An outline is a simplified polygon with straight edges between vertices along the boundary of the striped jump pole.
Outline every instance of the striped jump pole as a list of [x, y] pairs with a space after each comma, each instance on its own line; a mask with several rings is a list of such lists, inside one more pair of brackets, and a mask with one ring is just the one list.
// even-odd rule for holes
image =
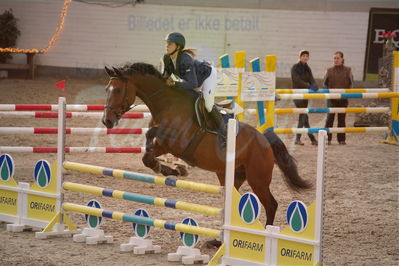
[[277, 95], [278, 99], [283, 100], [306, 99], [360, 99], [383, 98], [398, 98], [399, 96], [399, 92], [384, 92], [382, 93], [332, 93], [326, 94], [328, 93], [312, 94], [281, 94]]
[[[278, 109], [270, 108], [266, 110], [269, 117], [274, 117], [274, 114], [313, 113], [383, 113], [391, 111], [392, 123], [391, 121], [390, 130], [389, 143], [399, 143], [398, 132], [399, 133], [397, 120], [399, 95], [399, 91], [395, 90], [392, 92], [384, 92], [376, 93], [378, 92], [355, 93], [307, 93], [301, 94], [297, 93], [289, 94], [278, 94], [277, 98], [281, 100], [310, 99], [366, 99], [387, 98], [391, 98], [391, 108], [380, 107], [374, 108], [358, 108], [354, 107], [344, 108], [284, 108]], [[372, 131], [377, 132], [387, 132], [386, 127], [377, 127], [373, 128], [357, 128], [335, 129], [326, 129], [328, 133], [337, 132], [341, 133], [370, 132]], [[309, 132], [294, 128], [288, 129], [275, 130], [273, 119], [268, 119], [272, 122], [264, 124], [266, 125], [257, 129], [263, 131], [267, 130], [271, 131], [273, 130], [277, 133], [289, 134], [296, 133], [305, 133]], [[313, 132], [317, 132], [321, 129], [313, 129], [309, 129]], [[294, 91], [285, 91], [289, 93]], [[248, 112], [254, 112], [253, 109]]]
[[389, 112], [389, 107], [377, 107], [373, 108], [365, 107], [349, 107], [345, 108], [276, 108], [275, 111], [276, 114], [280, 114], [309, 113], [385, 113]]
[[[65, 153], [145, 153], [145, 147], [65, 147]], [[57, 153], [57, 147], [36, 147], [14, 146], [0, 146], [0, 152], [3, 153], [32, 153]]]
[[324, 130], [328, 133], [355, 133], [376, 132], [388, 132], [390, 131], [389, 127], [350, 127], [346, 128], [274, 128], [273, 131], [278, 134], [308, 134], [317, 133], [322, 130]]
[[309, 89], [297, 89], [293, 88], [295, 89], [276, 89], [276, 93], [279, 94], [293, 94], [308, 93], [312, 94], [317, 93], [373, 93], [390, 92], [389, 88], [329, 88], [321, 88], [316, 91], [312, 89], [308, 88]]
[[[0, 111], [58, 111], [58, 104], [0, 104]], [[77, 111], [81, 112], [90, 111], [104, 111], [104, 105], [88, 105], [76, 104], [74, 105], [66, 105], [66, 111]], [[148, 106], [142, 105], [133, 105], [131, 111], [134, 112], [149, 112]]]
[[148, 204], [158, 206], [166, 207], [197, 213], [213, 216], [217, 216], [221, 214], [223, 210], [222, 209], [207, 205], [204, 205], [181, 201], [164, 199], [164, 198], [150, 196], [141, 194], [109, 189], [88, 185], [76, 184], [78, 183], [65, 182], [63, 185], [63, 189], [76, 192], [87, 193], [99, 196], [105, 196], [126, 200]]
[[137, 223], [139, 224], [181, 232], [200, 235], [220, 239], [221, 237], [221, 231], [219, 230], [196, 226], [192, 226], [180, 223], [169, 222], [163, 220], [147, 218], [142, 216], [128, 214], [116, 211], [107, 210], [69, 203], [63, 203], [63, 210], [95, 216], [109, 218], [125, 222]]
[[[319, 113], [385, 113], [389, 112], [389, 107], [358, 107], [336, 108], [331, 108], [328, 107], [324, 108], [277, 108], [274, 110], [275, 114], [298, 114]], [[256, 114], [257, 110], [255, 109], [247, 109], [246, 111], [250, 114]]]
[[[148, 130], [148, 128], [114, 128], [110, 129], [106, 128], [66, 128], [65, 134], [76, 135], [88, 135], [93, 134], [98, 135], [121, 134], [135, 134], [140, 135], [145, 134]], [[44, 128], [22, 127], [0, 127], [0, 134], [58, 134], [58, 128]]]
[[181, 188], [190, 190], [195, 191], [208, 193], [215, 194], [219, 194], [223, 191], [223, 187], [217, 185], [213, 185], [202, 183], [183, 180], [178, 180], [178, 179], [152, 175], [109, 168], [73, 162], [65, 161], [63, 164], [64, 169], [68, 170], [99, 175], [105, 175], [120, 178], [139, 181], [149, 183], [160, 185], [164, 185], [168, 186]]
[[[58, 118], [58, 113], [56, 112], [44, 112], [22, 111], [0, 111], [0, 116], [15, 116], [19, 117], [42, 118]], [[86, 117], [95, 118], [100, 118], [104, 115], [103, 114], [102, 112], [67, 112], [66, 114], [66, 118], [88, 118]], [[151, 117], [151, 113], [145, 113], [141, 112], [143, 113], [126, 113], [121, 117], [124, 119], [142, 119], [146, 118]]]

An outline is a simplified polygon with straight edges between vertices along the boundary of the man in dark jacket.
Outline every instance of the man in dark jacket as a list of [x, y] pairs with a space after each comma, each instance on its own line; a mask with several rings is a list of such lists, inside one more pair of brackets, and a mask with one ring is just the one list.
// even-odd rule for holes
[[[307, 63], [309, 59], [309, 52], [305, 50], [301, 50], [299, 57], [299, 62], [293, 65], [291, 70], [292, 88], [310, 88], [316, 91], [319, 89], [313, 77], [312, 72], [310, 68]], [[303, 128], [301, 127], [310, 128], [308, 115], [305, 113], [299, 115], [298, 124], [297, 128]], [[307, 108], [308, 104], [308, 100], [299, 99], [294, 101], [296, 108]], [[301, 135], [297, 133], [295, 143], [297, 145], [304, 145], [304, 143], [300, 141]], [[314, 134], [308, 134], [313, 146], [314, 145], [318, 145], [317, 141], [313, 135]]]

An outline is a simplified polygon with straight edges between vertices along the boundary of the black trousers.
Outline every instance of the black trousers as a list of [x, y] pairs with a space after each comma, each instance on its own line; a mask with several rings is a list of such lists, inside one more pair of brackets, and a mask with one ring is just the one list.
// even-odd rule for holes
[[[334, 99], [330, 100], [327, 100], [327, 107], [347, 107], [348, 105], [348, 99]], [[335, 113], [328, 113], [325, 125], [326, 128], [330, 128], [333, 127], [334, 120], [335, 116]], [[345, 127], [346, 125], [345, 121], [346, 115], [346, 113], [338, 113], [338, 127]], [[346, 137], [345, 133], [339, 133], [338, 132], [337, 137], [338, 142], [343, 141], [345, 141]], [[330, 132], [328, 135], [328, 140], [331, 141], [332, 139], [332, 135]]]
[[[299, 114], [298, 123], [297, 127], [300, 128], [310, 128], [309, 119], [307, 114]], [[297, 108], [307, 108], [308, 104], [308, 100], [294, 100], [294, 103]], [[312, 141], [316, 139], [315, 138], [313, 135], [314, 134], [308, 134], [309, 137]], [[296, 137], [297, 141], [298, 140], [301, 138], [301, 134], [297, 134]]]

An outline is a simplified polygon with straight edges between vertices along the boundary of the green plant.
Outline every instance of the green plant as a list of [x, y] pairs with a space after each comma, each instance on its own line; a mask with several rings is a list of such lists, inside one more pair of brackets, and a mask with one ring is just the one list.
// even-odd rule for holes
[[[20, 34], [20, 32], [18, 28], [17, 27], [17, 20], [14, 16], [12, 12], [12, 9], [11, 9], [4, 11], [0, 16], [0, 47], [3, 48], [13, 47], [16, 45], [17, 39]], [[10, 53], [6, 53], [0, 52], [0, 63], [6, 63], [10, 58], [11, 60], [12, 56]]]

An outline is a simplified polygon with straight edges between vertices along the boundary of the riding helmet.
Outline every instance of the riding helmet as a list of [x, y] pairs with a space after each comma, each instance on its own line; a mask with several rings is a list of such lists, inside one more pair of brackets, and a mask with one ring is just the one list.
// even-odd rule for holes
[[181, 33], [175, 32], [171, 32], [166, 36], [165, 41], [173, 42], [177, 44], [177, 46], [178, 44], [180, 49], [184, 49], [185, 45], [185, 38]]

